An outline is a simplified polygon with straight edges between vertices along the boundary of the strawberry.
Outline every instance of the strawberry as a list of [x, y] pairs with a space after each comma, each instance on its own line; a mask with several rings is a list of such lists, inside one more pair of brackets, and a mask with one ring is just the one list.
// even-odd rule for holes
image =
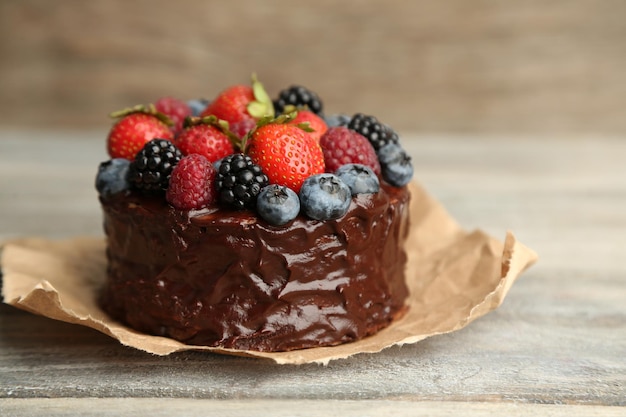
[[173, 133], [168, 125], [172, 122], [163, 114], [156, 112], [154, 106], [149, 106], [139, 106], [112, 113], [111, 117], [120, 119], [113, 126], [110, 131], [107, 140], [107, 150], [111, 158], [124, 158], [129, 160], [133, 160], [136, 154], [143, 148], [144, 144], [153, 139], [158, 138], [170, 140], [173, 139]]
[[161, 97], [154, 104], [157, 111], [166, 115], [172, 120], [173, 124], [171, 128], [176, 135], [183, 129], [183, 123], [185, 118], [192, 115], [192, 110], [187, 103], [178, 99], [171, 97]]
[[253, 74], [252, 81], [252, 86], [244, 85], [238, 85], [232, 86], [221, 92], [207, 107], [201, 114], [201, 116], [208, 116], [213, 115], [232, 124], [245, 120], [256, 120], [266, 116], [273, 116], [274, 112], [273, 105], [271, 100], [260, 83]]
[[177, 137], [174, 142], [184, 155], [199, 154], [203, 156], [212, 163], [226, 156], [231, 154], [235, 151], [230, 134], [222, 122], [222, 124], [213, 116], [202, 118], [188, 118], [185, 123], [185, 127]]
[[327, 131], [328, 127], [325, 121], [320, 117], [314, 113], [308, 110], [299, 110], [295, 118], [288, 123], [297, 125], [307, 123], [310, 130], [308, 133], [310, 135], [318, 142], [323, 134]]
[[252, 131], [246, 142], [246, 151], [255, 164], [259, 165], [268, 177], [271, 183], [286, 186], [298, 193], [305, 179], [311, 175], [323, 173], [325, 169], [323, 154], [319, 143], [302, 129], [294, 125], [285, 123], [271, 122], [267, 124], [262, 124]]

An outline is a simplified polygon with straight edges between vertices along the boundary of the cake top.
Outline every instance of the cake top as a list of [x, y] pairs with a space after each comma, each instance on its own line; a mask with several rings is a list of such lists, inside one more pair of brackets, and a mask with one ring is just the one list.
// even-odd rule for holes
[[341, 114], [325, 115], [323, 103], [317, 94], [302, 86], [293, 86], [282, 90], [273, 101], [254, 75], [250, 84], [229, 86], [211, 100], [199, 99], [184, 101], [168, 96], [148, 105], [140, 105], [110, 114], [116, 119], [107, 138], [107, 150], [111, 159], [100, 164], [96, 180], [96, 187], [102, 199], [121, 193], [134, 193], [162, 196], [175, 210], [199, 210], [214, 206], [227, 210], [251, 210], [270, 224], [276, 226], [286, 225], [301, 213], [315, 220], [328, 220], [342, 217], [348, 209], [352, 197], [358, 194], [379, 192], [381, 180], [394, 187], [405, 187], [414, 174], [411, 159], [402, 147], [397, 132], [373, 116], [357, 113], [352, 116]]

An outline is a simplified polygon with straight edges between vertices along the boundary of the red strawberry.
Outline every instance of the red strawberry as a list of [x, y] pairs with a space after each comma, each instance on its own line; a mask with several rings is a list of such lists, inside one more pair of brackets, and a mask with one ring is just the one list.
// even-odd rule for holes
[[253, 75], [252, 80], [252, 86], [244, 85], [238, 85], [232, 86], [221, 92], [207, 107], [200, 116], [208, 116], [213, 115], [232, 124], [248, 119], [255, 120], [265, 116], [274, 116], [273, 103], [265, 91], [261, 83]]
[[213, 115], [220, 119], [233, 123], [246, 119], [254, 119], [247, 111], [247, 105], [254, 100], [253, 90], [250, 86], [242, 85], [237, 85], [228, 88], [220, 93], [207, 107], [201, 114], [202, 117], [206, 116]]
[[172, 171], [166, 195], [166, 200], [176, 208], [182, 210], [200, 209], [209, 206], [216, 200], [217, 194], [215, 187], [215, 178], [218, 172], [211, 163], [201, 155], [193, 154], [182, 158]]
[[308, 110], [299, 110], [295, 118], [288, 123], [297, 125], [298, 124], [308, 123], [308, 125], [311, 130], [308, 134], [315, 138], [318, 143], [322, 135], [327, 131], [328, 127], [325, 121], [320, 117], [314, 113]]
[[320, 145], [322, 148], [327, 172], [335, 172], [340, 166], [351, 163], [356, 163], [368, 166], [379, 176], [381, 172], [379, 160], [373, 147], [367, 138], [356, 132], [351, 130], [346, 127], [330, 127], [320, 139]]
[[305, 179], [311, 175], [323, 173], [325, 168], [322, 151], [318, 142], [299, 127], [290, 124], [278, 123], [270, 123], [253, 130], [247, 143], [247, 152], [255, 164], [259, 165], [272, 183], [282, 185], [290, 188], [297, 193], [300, 189]]
[[166, 115], [172, 120], [173, 124], [172, 129], [175, 134], [179, 133], [182, 129], [185, 118], [192, 115], [192, 111], [186, 102], [180, 100], [172, 97], [162, 97], [155, 102], [154, 105], [157, 111]]
[[228, 155], [234, 153], [234, 148], [230, 138], [214, 117], [189, 119], [190, 123], [178, 136], [175, 141], [175, 145], [179, 148], [184, 155], [199, 154], [205, 157], [208, 161], [212, 163]]
[[143, 148], [144, 144], [153, 139], [160, 138], [169, 140], [173, 139], [173, 134], [166, 122], [168, 119], [150, 107], [137, 106], [137, 107], [110, 114], [114, 118], [122, 117], [110, 130], [107, 141], [107, 150], [111, 158], [124, 158], [129, 160], [133, 160], [136, 154]]

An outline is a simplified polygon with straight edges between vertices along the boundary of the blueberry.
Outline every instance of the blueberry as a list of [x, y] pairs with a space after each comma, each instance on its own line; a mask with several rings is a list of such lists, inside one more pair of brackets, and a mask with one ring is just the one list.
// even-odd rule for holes
[[323, 220], [336, 219], [342, 217], [348, 210], [351, 200], [351, 193], [349, 187], [338, 177], [333, 174], [318, 174], [309, 177], [305, 180], [299, 194], [301, 205], [306, 215], [315, 220]]
[[336, 170], [335, 173], [350, 189], [352, 195], [361, 194], [373, 194], [378, 192], [380, 188], [380, 185], [378, 177], [370, 167], [360, 164], [345, 164]]
[[382, 177], [390, 184], [397, 187], [401, 187], [407, 185], [410, 181], [413, 175], [413, 168], [410, 157], [400, 145], [393, 143], [388, 143], [380, 148], [377, 153], [381, 165]]
[[127, 177], [129, 169], [130, 161], [122, 158], [116, 158], [103, 162], [99, 165], [98, 172], [96, 177], [95, 186], [101, 196], [106, 197], [116, 194], [129, 188], [129, 183]]
[[193, 99], [187, 101], [187, 104], [190, 108], [192, 112], [192, 115], [197, 117], [198, 116], [205, 110], [209, 103], [209, 101], [205, 99]]
[[333, 114], [331, 115], [325, 116], [324, 119], [328, 127], [347, 126], [351, 119], [351, 117], [347, 115], [343, 114]]
[[299, 214], [300, 208], [300, 202], [298, 196], [294, 191], [287, 187], [275, 184], [270, 184], [261, 190], [257, 197], [257, 212], [263, 219], [272, 225], [279, 226], [283, 225], [291, 221]]
[[213, 161], [213, 165], [217, 172], [218, 170], [219, 172], [219, 168], [221, 164], [224, 159], [225, 158], [220, 158], [222, 159], [219, 159], [214, 162]]

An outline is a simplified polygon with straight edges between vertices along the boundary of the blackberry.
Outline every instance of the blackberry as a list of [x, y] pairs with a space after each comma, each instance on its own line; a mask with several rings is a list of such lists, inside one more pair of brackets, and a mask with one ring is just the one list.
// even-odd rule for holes
[[307, 106], [310, 111], [322, 117], [323, 117], [323, 104], [316, 93], [313, 92], [302, 86], [292, 86], [281, 91], [277, 99], [273, 103], [277, 115], [282, 113], [287, 105], [292, 105], [298, 107], [303, 106]]
[[353, 130], [366, 137], [370, 141], [376, 152], [384, 146], [390, 143], [399, 144], [399, 138], [396, 132], [390, 127], [380, 122], [373, 116], [357, 113], [352, 117], [347, 126], [349, 129]]
[[128, 179], [132, 187], [148, 193], [155, 192], [164, 192], [168, 186], [171, 173], [175, 165], [179, 162], [182, 157], [180, 150], [170, 141], [163, 139], [153, 139], [145, 144], [143, 148], [139, 151], [130, 165], [129, 170]]
[[262, 188], [269, 184], [269, 180], [267, 176], [258, 165], [254, 164], [248, 155], [237, 153], [223, 158], [219, 166], [216, 182], [220, 202], [235, 209], [254, 208], [258, 195]]

